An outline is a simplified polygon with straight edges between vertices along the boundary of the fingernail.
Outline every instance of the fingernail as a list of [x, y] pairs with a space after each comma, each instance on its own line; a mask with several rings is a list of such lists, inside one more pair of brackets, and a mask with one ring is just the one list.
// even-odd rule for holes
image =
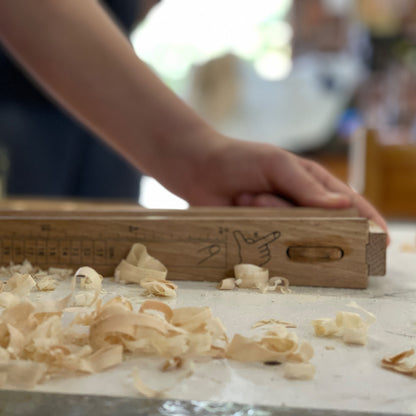
[[330, 192], [328, 194], [327, 192], [326, 198], [331, 201], [349, 201], [350, 199], [347, 195], [338, 193]]

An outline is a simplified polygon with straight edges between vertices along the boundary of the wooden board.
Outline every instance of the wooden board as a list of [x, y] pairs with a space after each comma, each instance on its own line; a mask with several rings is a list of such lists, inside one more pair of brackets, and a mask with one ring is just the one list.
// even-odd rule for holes
[[[38, 266], [78, 267], [85, 264], [95, 268], [103, 275], [112, 276], [116, 266], [126, 255], [132, 244], [140, 242], [147, 246], [150, 254], [162, 261], [168, 269], [168, 278], [175, 280], [204, 280], [215, 281], [232, 274], [233, 266], [241, 262], [258, 264], [268, 268], [272, 276], [286, 276], [295, 285], [367, 288], [369, 270], [380, 272], [380, 266], [370, 266], [385, 262], [385, 250], [380, 250], [380, 238], [375, 240], [370, 233], [367, 219], [352, 217], [338, 217], [339, 211], [332, 217], [321, 211], [309, 212], [310, 217], [304, 217], [306, 211], [291, 209], [284, 214], [284, 210], [222, 209], [205, 208], [174, 212], [155, 210], [143, 210], [139, 213], [109, 212], [94, 213], [83, 211], [67, 213], [59, 211], [20, 212], [2, 211], [0, 233], [0, 264], [7, 265], [10, 261], [21, 262], [26, 258]], [[377, 244], [378, 250], [371, 250], [374, 240]], [[383, 233], [377, 235], [383, 237]]]

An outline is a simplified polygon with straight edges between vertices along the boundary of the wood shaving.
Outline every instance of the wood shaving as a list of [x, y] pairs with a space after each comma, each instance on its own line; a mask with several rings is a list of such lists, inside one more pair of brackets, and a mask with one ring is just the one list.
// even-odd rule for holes
[[92, 292], [82, 292], [74, 294], [73, 299], [73, 305], [78, 307], [83, 306], [90, 306], [94, 304], [95, 294]]
[[363, 319], [358, 313], [343, 311], [337, 312], [335, 319], [327, 318], [313, 320], [312, 323], [316, 337], [338, 337], [348, 344], [367, 345], [367, 337], [368, 327], [375, 322], [375, 316], [358, 305], [354, 301], [347, 306], [349, 306], [358, 309], [366, 314], [366, 319]]
[[[0, 386], [13, 386], [28, 388], [61, 374], [76, 373], [86, 374], [99, 372], [122, 362], [126, 355], [147, 354], [155, 355], [166, 359], [161, 371], [183, 371], [183, 378], [192, 375], [194, 359], [227, 358], [243, 361], [273, 361], [302, 364], [308, 364], [313, 355], [313, 349], [307, 342], [299, 343], [296, 334], [287, 331], [290, 324], [274, 320], [264, 321], [256, 326], [267, 326], [267, 330], [261, 338], [246, 338], [236, 333], [230, 344], [225, 329], [219, 318], [215, 317], [209, 307], [186, 307], [173, 309], [164, 303], [152, 300], [145, 301], [137, 312], [128, 300], [121, 297], [114, 298], [104, 303], [99, 298], [103, 277], [90, 267], [82, 267], [73, 274], [71, 294], [58, 301], [49, 301], [33, 303], [23, 298], [36, 285], [39, 290], [44, 290], [68, 273], [50, 269], [46, 272], [34, 268], [28, 261], [23, 266], [13, 265], [8, 270], [8, 279], [0, 295], [0, 304], [4, 309], [0, 316]], [[149, 294], [161, 296], [176, 296], [176, 285], [166, 280], [167, 271], [161, 262], [149, 255], [142, 244], [134, 244], [125, 261], [120, 263], [116, 270], [116, 279], [121, 282], [138, 282]], [[236, 267], [236, 281], [243, 287], [255, 287], [261, 289], [263, 284], [288, 288], [288, 281], [280, 278], [269, 281], [268, 270], [254, 265], [238, 265], [250, 267]], [[135, 386], [141, 393], [149, 397], [161, 397], [168, 389], [161, 391], [151, 389], [140, 378], [136, 371], [133, 376]], [[68, 325], [61, 318], [71, 304], [93, 307], [88, 312], [78, 313]], [[310, 366], [296, 367], [295, 378], [306, 378], [306, 370]], [[253, 278], [253, 270], [261, 277]]]
[[285, 363], [284, 370], [284, 377], [290, 379], [308, 380], [313, 378], [315, 374], [316, 370], [313, 364], [309, 363], [293, 363], [287, 362], [289, 363]]
[[138, 370], [136, 369], [133, 373], [134, 386], [138, 392], [148, 398], [162, 398], [165, 394], [168, 389], [166, 390], [157, 390], [153, 389], [146, 385], [146, 384], [141, 378]]
[[273, 277], [269, 279], [269, 286], [267, 286], [267, 291], [273, 291], [275, 290], [283, 294], [287, 294], [292, 292], [289, 288], [289, 281], [287, 278], [281, 277]]
[[10, 277], [14, 275], [16, 273], [25, 274], [29, 274], [33, 275], [37, 273], [40, 269], [33, 266], [32, 265], [26, 258], [21, 264], [17, 264], [17, 265], [12, 262], [11, 262], [9, 266], [5, 267], [4, 266], [0, 267], [0, 275], [6, 277]]
[[147, 278], [151, 278], [155, 280], [165, 280], [167, 273], [167, 269], [160, 261], [149, 255], [145, 246], [138, 243], [133, 245], [126, 259], [123, 259], [116, 268], [114, 276], [117, 282], [126, 283], [140, 283], [141, 280]]
[[0, 267], [0, 276], [8, 278], [13, 276], [15, 273], [24, 274], [29, 274], [35, 279], [42, 276], [49, 275], [60, 280], [65, 279], [71, 276], [74, 270], [63, 268], [51, 267], [46, 271], [34, 266], [26, 259], [20, 264], [14, 264], [12, 261], [9, 266], [5, 267], [4, 266]]
[[268, 269], [251, 264], [239, 264], [234, 266], [234, 274], [236, 279], [236, 283], [239, 287], [244, 288], [258, 288], [262, 287], [268, 283], [269, 277], [269, 273]]
[[[88, 373], [98, 372], [121, 362], [126, 352], [133, 352], [137, 354], [148, 353], [166, 357], [169, 361], [164, 370], [170, 370], [174, 367], [185, 369], [189, 375], [193, 366], [187, 361], [199, 354], [213, 357], [224, 356], [227, 345], [227, 338], [223, 328], [209, 308], [191, 308], [194, 316], [188, 316], [183, 308], [173, 310], [165, 304], [154, 301], [148, 301], [143, 304], [139, 311], [135, 312], [129, 302], [118, 297], [104, 304], [99, 301], [94, 311], [86, 315], [78, 315], [70, 325], [64, 326], [61, 320], [62, 313], [69, 300], [69, 296], [59, 302], [40, 304], [34, 304], [25, 300], [4, 310], [0, 317], [0, 372], [3, 383], [16, 385], [21, 383], [10, 372], [20, 371], [20, 361], [28, 362], [43, 370], [29, 380], [23, 380], [26, 386], [32, 386], [45, 378], [64, 371]], [[88, 325], [89, 332], [75, 330], [77, 325]]]
[[416, 378], [416, 364], [415, 360], [409, 360], [409, 357], [412, 357], [414, 354], [414, 349], [410, 349], [393, 356], [383, 358], [381, 362], [383, 368], [406, 375]]
[[36, 286], [36, 283], [30, 274], [24, 274], [16, 273], [6, 281], [6, 285], [7, 289], [13, 294], [22, 297], [26, 295], [30, 292], [32, 288]]
[[181, 381], [191, 376], [194, 372], [194, 362], [191, 360], [185, 360], [179, 357], [174, 357], [164, 363], [161, 369], [163, 372], [172, 371], [182, 370], [182, 374], [176, 378], [174, 383], [170, 386], [163, 389], [157, 390], [150, 387], [144, 382], [140, 376], [138, 369], [133, 370], [133, 375], [134, 385], [138, 392], [149, 398], [160, 398], [165, 397], [167, 393]]
[[227, 358], [245, 362], [257, 362], [255, 361], [268, 362], [273, 361], [284, 362], [307, 363], [313, 356], [313, 348], [309, 343], [303, 342], [299, 345], [298, 339], [296, 334], [288, 331], [284, 325], [276, 324], [260, 338], [248, 338], [238, 334], [234, 336], [227, 350]]
[[236, 286], [236, 279], [234, 278], [224, 278], [218, 283], [217, 288], [217, 289], [222, 290], [233, 290]]
[[269, 325], [273, 325], [277, 324], [285, 326], [287, 328], [296, 328], [296, 324], [279, 320], [273, 319], [264, 319], [266, 320], [261, 320], [252, 325], [252, 327], [253, 329], [264, 326]]
[[283, 294], [287, 294], [291, 292], [289, 288], [289, 279], [282, 277], [275, 277], [269, 278], [269, 273], [268, 269], [251, 264], [239, 264], [234, 266], [234, 272], [235, 278], [226, 278], [221, 280], [217, 285], [217, 289], [224, 290], [233, 290], [236, 286], [242, 288], [253, 288], [257, 289], [263, 294], [269, 291], [277, 291]]
[[8, 279], [4, 282], [0, 281], [0, 293], [3, 292], [0, 301], [0, 307], [7, 307], [14, 303], [18, 302], [18, 298], [27, 296], [35, 286], [40, 291], [50, 291], [55, 290], [59, 280], [66, 279], [73, 272], [69, 269], [57, 268], [50, 268], [46, 271], [33, 266], [27, 259], [21, 264], [16, 265], [12, 263], [7, 267], [0, 267], [0, 275]]
[[145, 278], [141, 279], [140, 284], [145, 290], [145, 295], [150, 295], [164, 297], [176, 297], [176, 293], [177, 285], [170, 281], [166, 280], [157, 280], [150, 277]]
[[36, 282], [36, 287], [41, 291], [52, 291], [56, 289], [58, 283], [56, 279], [49, 275], [45, 276], [43, 276], [39, 278]]
[[[101, 291], [102, 285], [102, 281], [103, 277], [99, 274], [92, 268], [88, 267], [82, 267], [77, 270], [72, 279], [72, 292], [74, 296], [74, 304], [77, 306], [92, 306], [97, 301]], [[83, 292], [75, 294], [74, 293], [76, 289], [76, 283], [79, 278], [81, 289], [87, 290], [91, 290], [94, 292]]]

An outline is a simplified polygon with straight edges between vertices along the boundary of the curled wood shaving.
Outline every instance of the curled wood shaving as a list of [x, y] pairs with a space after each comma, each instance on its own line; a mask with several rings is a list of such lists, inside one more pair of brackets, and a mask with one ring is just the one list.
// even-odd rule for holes
[[381, 362], [383, 368], [396, 372], [410, 376], [416, 378], [416, 363], [414, 359], [412, 363], [408, 358], [414, 355], [414, 349], [410, 349], [393, 356], [383, 358]]
[[136, 369], [137, 370], [133, 371], [133, 375], [134, 385], [137, 391], [143, 395], [148, 398], [162, 398], [166, 392], [166, 390], [157, 390], [153, 389], [146, 385], [146, 384], [141, 378], [138, 370]]
[[[101, 290], [103, 277], [96, 272], [93, 268], [87, 267], [80, 267], [76, 272], [73, 277], [72, 282], [72, 292], [74, 295], [74, 302], [77, 306], [92, 306], [97, 300]], [[79, 278], [81, 288], [87, 290], [93, 290], [93, 293], [89, 292], [83, 292], [76, 294], [74, 294], [76, 286], [76, 283]]]
[[177, 285], [170, 281], [166, 280], [157, 280], [151, 277], [148, 277], [141, 279], [140, 284], [145, 290], [145, 295], [150, 295], [164, 297], [176, 297], [176, 293]]
[[281, 277], [273, 277], [269, 279], [269, 285], [267, 288], [268, 291], [272, 291], [275, 290], [283, 294], [287, 294], [292, 292], [289, 288], [289, 281], [287, 278]]
[[[273, 360], [297, 363], [307, 363], [313, 355], [313, 348], [307, 343], [299, 343], [295, 334], [288, 332], [284, 325], [271, 322], [268, 330], [261, 339], [249, 339], [236, 334], [230, 345], [224, 326], [208, 307], [189, 307], [174, 309], [163, 303], [151, 300], [144, 302], [136, 312], [128, 300], [118, 297], [104, 303], [99, 299], [102, 277], [94, 269], [83, 267], [77, 270], [72, 279], [72, 293], [60, 300], [37, 303], [29, 302], [12, 292], [18, 288], [25, 293], [37, 283], [39, 288], [53, 276], [38, 270], [33, 272], [29, 262], [23, 268], [35, 273], [33, 278], [30, 273], [22, 274], [14, 270], [6, 286], [8, 291], [0, 293], [0, 304], [6, 305], [0, 316], [0, 385], [9, 385], [31, 387], [45, 379], [64, 372], [91, 373], [102, 371], [121, 362], [126, 354], [151, 354], [166, 358], [162, 371], [182, 370], [185, 378], [193, 373], [193, 360], [201, 357], [230, 358], [246, 361], [269, 361]], [[139, 244], [133, 246], [125, 262], [121, 262], [117, 270], [118, 281], [139, 283], [152, 293], [172, 294], [177, 286], [164, 279], [167, 272], [162, 264], [148, 254], [145, 247]], [[71, 300], [94, 308], [88, 312], [76, 315], [70, 325], [64, 325], [62, 317]], [[237, 268], [236, 275], [242, 287], [260, 287], [257, 282], [269, 284], [267, 270], [249, 265], [260, 270], [260, 281], [254, 282], [243, 275], [248, 269]], [[166, 392], [153, 390], [144, 384], [136, 372], [133, 379], [137, 389], [149, 397], [158, 397]], [[271, 284], [286, 284], [280, 278]], [[81, 291], [74, 293], [78, 282]], [[26, 282], [23, 286], [18, 281]]]
[[272, 361], [285, 362], [307, 362], [313, 357], [313, 349], [311, 345], [305, 342], [299, 345], [297, 336], [294, 332], [289, 332], [285, 326], [280, 324], [275, 324], [272, 328], [265, 333], [260, 339], [256, 338], [248, 338], [238, 334], [234, 336], [227, 351], [227, 357], [238, 361], [249, 362], [259, 361], [266, 362]]
[[268, 269], [264, 268], [251, 264], [239, 264], [234, 266], [234, 274], [236, 279], [235, 284], [242, 288], [261, 288], [268, 283], [269, 277], [269, 273]]
[[363, 319], [358, 313], [342, 311], [336, 313], [336, 319], [326, 318], [314, 320], [312, 322], [314, 330], [316, 336], [323, 337], [330, 337], [332, 336], [341, 338], [346, 343], [351, 344], [366, 345], [367, 341], [367, 334], [369, 325], [375, 322], [375, 316], [359, 306], [355, 302], [351, 302], [348, 306], [358, 309], [366, 314], [366, 319]]
[[151, 278], [155, 280], [165, 280], [167, 273], [167, 269], [160, 261], [149, 255], [145, 246], [138, 243], [133, 245], [126, 259], [121, 261], [115, 270], [115, 280], [122, 283], [140, 283], [141, 280], [145, 278]]
[[239, 264], [234, 266], [234, 272], [235, 278], [225, 278], [217, 285], [217, 289], [224, 290], [232, 290], [237, 286], [241, 288], [256, 288], [263, 294], [269, 291], [277, 291], [283, 294], [286, 294], [292, 292], [289, 288], [289, 279], [282, 277], [273, 277], [269, 279], [269, 273], [268, 269], [251, 264]]

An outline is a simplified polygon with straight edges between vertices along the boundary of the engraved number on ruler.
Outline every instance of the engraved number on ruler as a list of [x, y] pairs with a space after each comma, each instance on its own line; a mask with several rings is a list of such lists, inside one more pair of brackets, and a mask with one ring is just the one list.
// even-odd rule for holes
[[115, 255], [115, 241], [92, 240], [82, 239], [45, 239], [27, 238], [25, 239], [4, 239], [0, 241], [0, 260], [3, 264], [8, 263], [13, 260], [16, 263], [21, 262], [26, 258], [37, 264], [51, 263], [58, 263], [65, 264], [78, 263], [93, 264], [97, 263], [106, 264], [106, 263], [113, 264]]

